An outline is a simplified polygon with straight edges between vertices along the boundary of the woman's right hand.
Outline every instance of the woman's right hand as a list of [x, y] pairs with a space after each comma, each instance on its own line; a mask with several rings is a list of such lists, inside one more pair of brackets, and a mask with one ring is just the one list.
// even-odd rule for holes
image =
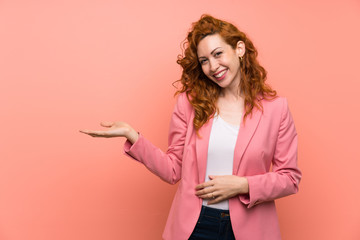
[[87, 134], [93, 137], [102, 137], [106, 138], [117, 137], [126, 137], [132, 144], [135, 143], [138, 138], [138, 133], [128, 124], [124, 122], [101, 122], [100, 125], [104, 127], [109, 128], [108, 129], [100, 131], [88, 130], [80, 130], [81, 133]]

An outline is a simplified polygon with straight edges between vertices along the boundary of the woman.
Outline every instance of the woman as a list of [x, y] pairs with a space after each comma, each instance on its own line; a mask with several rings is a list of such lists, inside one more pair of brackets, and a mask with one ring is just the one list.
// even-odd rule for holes
[[266, 72], [257, 61], [257, 51], [247, 36], [230, 23], [212, 17], [204, 14], [199, 21], [194, 23], [188, 35], [184, 55], [179, 57], [177, 62], [184, 68], [180, 81], [182, 85], [172, 116], [169, 133], [169, 146], [166, 152], [161, 151], [125, 122], [105, 123], [100, 124], [108, 129], [104, 131], [81, 131], [94, 137], [127, 137], [124, 148], [126, 154], [145, 165], [148, 169], [165, 181], [174, 184], [181, 180], [172, 205], [163, 235], [164, 239], [248, 239], [252, 240], [281, 239], [274, 200], [297, 192], [301, 174], [297, 166], [297, 136], [294, 124], [285, 99], [280, 97], [265, 83]]

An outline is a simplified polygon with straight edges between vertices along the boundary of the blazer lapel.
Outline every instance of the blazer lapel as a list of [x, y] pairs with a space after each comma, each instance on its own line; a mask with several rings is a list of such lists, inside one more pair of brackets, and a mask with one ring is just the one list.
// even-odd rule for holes
[[198, 168], [199, 178], [199, 183], [202, 183], [205, 179], [206, 168], [207, 160], [208, 148], [211, 129], [213, 121], [213, 118], [210, 118], [208, 122], [206, 123], [199, 129], [199, 133], [200, 137], [196, 135], [196, 151]]
[[247, 117], [244, 124], [242, 121], [239, 131], [235, 147], [234, 157], [233, 168], [233, 174], [236, 175], [239, 169], [240, 163], [243, 155], [249, 143], [257, 128], [261, 118], [262, 114], [262, 112], [256, 109], [254, 109], [252, 113], [252, 116]]

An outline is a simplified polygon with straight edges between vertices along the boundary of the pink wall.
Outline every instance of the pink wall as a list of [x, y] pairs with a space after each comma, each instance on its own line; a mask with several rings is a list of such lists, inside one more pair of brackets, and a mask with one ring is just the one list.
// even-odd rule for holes
[[260, 60], [269, 73], [269, 82], [280, 94], [288, 98], [300, 138], [299, 151], [299, 164], [303, 172], [300, 194], [276, 201], [284, 240], [323, 239], [331, 240], [346, 239], [360, 239], [360, 203], [359, 172], [360, 162], [359, 145], [360, 123], [359, 104], [360, 4], [359, 0], [317, 1], [229, 1], [189, 1], [86, 1], [82, 0], [52, 1], [20, 1], [1, 0], [0, 5], [0, 118], [1, 126], [0, 149], [0, 240], [72, 240], [159, 239], [161, 234], [176, 187], [165, 184], [140, 165], [122, 155], [122, 139], [94, 139], [79, 133], [77, 129], [96, 128], [101, 120], [126, 120], [162, 149], [166, 148], [168, 124], [174, 103], [172, 82], [180, 78], [180, 68], [175, 62], [180, 50], [180, 44], [192, 22], [197, 20], [203, 12], [232, 21], [251, 36], [260, 53]]

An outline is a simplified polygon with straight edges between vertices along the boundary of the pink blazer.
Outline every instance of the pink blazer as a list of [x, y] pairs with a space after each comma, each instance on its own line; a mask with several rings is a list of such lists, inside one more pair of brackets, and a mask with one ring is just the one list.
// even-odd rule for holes
[[[297, 166], [297, 133], [285, 98], [279, 97], [272, 101], [262, 100], [263, 112], [254, 109], [251, 117], [246, 118], [245, 124], [241, 124], [235, 148], [233, 167], [233, 174], [247, 177], [249, 184], [249, 194], [235, 197], [229, 199], [229, 209], [232, 226], [236, 239], [243, 240], [276, 240], [281, 239], [277, 215], [274, 200], [297, 192], [301, 177], [301, 173]], [[211, 118], [199, 131], [201, 138], [197, 136], [193, 125], [194, 111], [185, 94], [179, 94], [171, 119], [168, 141], [168, 150], [164, 152], [155, 146], [140, 134], [139, 139], [132, 145], [127, 141], [124, 146], [125, 153], [134, 159], [142, 163], [152, 172], [168, 183], [173, 184], [181, 180], [174, 198], [163, 235], [163, 239], [174, 240], [184, 240], [189, 238], [195, 226], [199, 216], [202, 204], [202, 200], [195, 195], [195, 186], [204, 181], [205, 175], [209, 139], [212, 122]], [[272, 171], [269, 170], [272, 163]]]

